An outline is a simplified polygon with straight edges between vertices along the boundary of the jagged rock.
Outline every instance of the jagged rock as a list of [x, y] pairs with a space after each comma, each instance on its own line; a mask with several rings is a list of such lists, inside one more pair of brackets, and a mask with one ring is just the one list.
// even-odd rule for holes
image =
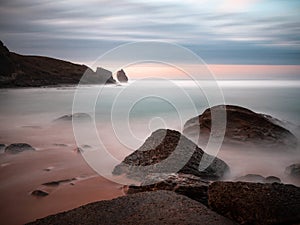
[[222, 182], [218, 181], [211, 184], [208, 188], [208, 199], [209, 207], [221, 215], [225, 216], [241, 224], [265, 225], [276, 224], [296, 224], [300, 223], [300, 188], [292, 185], [286, 185], [277, 183], [269, 184], [238, 182]]
[[35, 190], [30, 194], [37, 197], [44, 197], [48, 195], [49, 195], [49, 193], [43, 190], [42, 190], [36, 189], [38, 190]]
[[284, 149], [294, 149], [297, 145], [297, 138], [288, 130], [272, 122], [269, 116], [262, 115], [242, 107], [230, 105], [218, 105], [204, 111], [203, 114], [188, 120], [185, 124], [183, 133], [188, 137], [195, 141], [200, 145], [206, 145], [211, 132], [211, 112], [213, 112], [216, 117], [214, 124], [216, 124], [216, 128], [221, 127], [213, 132], [211, 136], [218, 136], [218, 131], [222, 128], [219, 124], [218, 118], [222, 118], [224, 111], [226, 112], [227, 120], [224, 139], [223, 143], [236, 144], [240, 146], [244, 146], [246, 145], [255, 147], [258, 146], [268, 147], [269, 149], [280, 148], [280, 150]]
[[300, 163], [298, 164], [293, 164], [287, 167], [285, 171], [285, 173], [291, 176], [291, 177], [298, 178], [300, 179]]
[[222, 225], [237, 224], [228, 219], [210, 210], [203, 205], [185, 196], [168, 191], [156, 191], [154, 192], [145, 192], [121, 197], [108, 201], [102, 201], [93, 203], [61, 213], [43, 218], [29, 224], [33, 225], [37, 225], [41, 224], [46, 225], [58, 224], [62, 225], [73, 224], [80, 224], [99, 225], [103, 224], [107, 225], [124, 224], [142, 224], [140, 225], [153, 224], [157, 225], [166, 224], [179, 224], [184, 225], [191, 224], [214, 225]]
[[[229, 171], [228, 165], [224, 162], [216, 157], [211, 156], [207, 154], [195, 144], [177, 131], [171, 130], [159, 129], [151, 134], [140, 148], [128, 156], [118, 165], [114, 168], [113, 173], [115, 175], [125, 174], [129, 177], [139, 180], [144, 178], [147, 175], [151, 173], [176, 173], [176, 172], [195, 175], [205, 179], [214, 180], [223, 177], [225, 173]], [[206, 167], [202, 169], [198, 169], [201, 164], [205, 163]]]
[[202, 204], [207, 205], [207, 192], [208, 186], [210, 182], [201, 179], [201, 178], [188, 174], [177, 174], [149, 174], [139, 186], [133, 185], [125, 186], [124, 189], [126, 194], [132, 194], [136, 193], [149, 191], [164, 190], [173, 191], [179, 194], [181, 194], [202, 203]]
[[251, 182], [256, 183], [271, 183], [276, 182], [281, 183], [281, 182], [280, 178], [274, 176], [270, 176], [266, 177], [266, 178], [260, 175], [254, 174], [247, 174], [247, 175], [236, 178], [235, 181]]
[[30, 145], [26, 143], [13, 143], [15, 144], [11, 144], [5, 148], [5, 153], [15, 154], [25, 151], [34, 151], [35, 149]]
[[121, 70], [117, 72], [117, 78], [119, 82], [123, 83], [127, 83], [128, 82], [128, 78], [125, 73], [123, 69], [121, 69]]
[[54, 120], [55, 121], [72, 121], [72, 120], [77, 122], [78, 121], [91, 121], [92, 119], [90, 115], [86, 113], [73, 113], [75, 114], [70, 114], [64, 115]]

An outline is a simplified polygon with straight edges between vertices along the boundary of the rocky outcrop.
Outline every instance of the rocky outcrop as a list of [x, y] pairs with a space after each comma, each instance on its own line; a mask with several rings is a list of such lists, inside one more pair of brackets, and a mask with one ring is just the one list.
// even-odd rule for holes
[[202, 114], [187, 121], [184, 126], [183, 134], [191, 138], [197, 142], [202, 146], [207, 144], [210, 133], [213, 137], [218, 135], [218, 131], [222, 129], [222, 127], [211, 132], [211, 116], [213, 112], [216, 117], [214, 123], [217, 129], [219, 125], [218, 115], [222, 116], [222, 112], [226, 112], [227, 120], [224, 139], [223, 143], [228, 144], [235, 144], [239, 146], [251, 146], [255, 147], [259, 146], [268, 147], [269, 149], [280, 148], [280, 150], [292, 149], [297, 146], [297, 138], [288, 130], [272, 122], [269, 116], [265, 116], [254, 112], [248, 109], [242, 107], [230, 105], [219, 105], [205, 110]]
[[117, 78], [120, 83], [127, 83], [128, 81], [128, 76], [127, 78], [126, 74], [123, 69], [122, 69], [118, 71], [117, 74]]
[[236, 178], [235, 181], [251, 182], [258, 183], [275, 183], [273, 182], [281, 183], [281, 182], [280, 178], [273, 176], [264, 177], [260, 175], [254, 174], [247, 174], [247, 175]]
[[220, 214], [234, 220], [240, 224], [266, 225], [273, 224], [300, 224], [300, 188], [292, 185], [287, 185], [276, 183], [270, 184], [235, 182], [213, 182], [208, 189], [208, 203], [210, 208]]
[[300, 163], [296, 164], [293, 164], [287, 167], [285, 171], [285, 173], [294, 178], [296, 178], [300, 179]]
[[[93, 79], [86, 81], [90, 84], [94, 84], [95, 79], [99, 84], [99, 79], [94, 78], [100, 77], [89, 68], [85, 65], [81, 65], [57, 59], [41, 56], [27, 56], [21, 55], [11, 52], [5, 47], [0, 40], [0, 88], [19, 87], [36, 87], [52, 85], [73, 84], [78, 84], [82, 77], [85, 73], [89, 73]], [[107, 79], [107, 83], [115, 83], [114, 79]]]
[[87, 113], [75, 113], [71, 114], [67, 114], [60, 117], [54, 120], [54, 122], [63, 121], [69, 121], [69, 122], [73, 120], [74, 121], [78, 122], [83, 121], [91, 121], [92, 119], [92, 117]]
[[102, 201], [93, 203], [65, 212], [43, 218], [29, 224], [36, 225], [42, 224], [44, 225], [57, 224], [63, 225], [72, 224], [80, 224], [99, 225], [103, 224], [107, 225], [114, 224], [158, 224], [179, 224], [184, 225], [191, 224], [214, 225], [223, 225], [236, 224], [228, 219], [210, 210], [203, 205], [184, 196], [168, 191], [156, 191], [154, 192], [145, 192], [121, 197], [108, 201]]
[[35, 149], [30, 145], [26, 143], [14, 143], [12, 144], [11, 144], [5, 148], [5, 153], [16, 154], [20, 153], [24, 151], [34, 151]]
[[[160, 129], [151, 134], [151, 135], [140, 148], [125, 158], [122, 163], [116, 166], [113, 171], [114, 175], [126, 174], [128, 177], [140, 180], [149, 174], [154, 173], [176, 173], [176, 172], [195, 175], [204, 179], [214, 180], [223, 177], [225, 173], [229, 171], [228, 165], [224, 162], [216, 157], [211, 156], [207, 154], [194, 143], [178, 132], [179, 131]], [[204, 165], [204, 167], [200, 167]]]
[[207, 205], [208, 198], [207, 193], [208, 186], [210, 182], [203, 180], [200, 178], [192, 175], [186, 174], [149, 174], [139, 186], [131, 185], [123, 187], [126, 194], [133, 194], [141, 192], [153, 191], [160, 190], [164, 190], [173, 191], [179, 194], [184, 195], [205, 205]]

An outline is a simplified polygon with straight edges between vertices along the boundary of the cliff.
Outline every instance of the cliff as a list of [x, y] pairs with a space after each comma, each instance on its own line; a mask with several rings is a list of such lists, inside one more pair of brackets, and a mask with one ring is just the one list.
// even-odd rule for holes
[[86, 83], [115, 83], [115, 80], [112, 78], [97, 80], [96, 77], [99, 77], [99, 74], [94, 72], [88, 67], [84, 65], [75, 64], [67, 61], [57, 59], [41, 56], [26, 56], [15, 53], [9, 51], [7, 47], [0, 41], [0, 88], [19, 87], [36, 87], [52, 85], [73, 84], [78, 84], [81, 78], [86, 71], [94, 78], [85, 82]]

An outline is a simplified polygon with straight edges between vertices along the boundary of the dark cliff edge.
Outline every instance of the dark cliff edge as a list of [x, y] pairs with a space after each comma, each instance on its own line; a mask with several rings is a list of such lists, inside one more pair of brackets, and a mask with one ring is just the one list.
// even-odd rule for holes
[[105, 73], [104, 78], [98, 79], [99, 74], [85, 65], [76, 64], [66, 61], [43, 56], [28, 56], [22, 55], [12, 52], [0, 41], [0, 88], [23, 87], [36, 87], [58, 85], [65, 85], [78, 84], [80, 81], [83, 75], [88, 73], [88, 77], [93, 78], [84, 82], [86, 84], [96, 84], [113, 83], [117, 82], [112, 78], [112, 75], [107, 77]]

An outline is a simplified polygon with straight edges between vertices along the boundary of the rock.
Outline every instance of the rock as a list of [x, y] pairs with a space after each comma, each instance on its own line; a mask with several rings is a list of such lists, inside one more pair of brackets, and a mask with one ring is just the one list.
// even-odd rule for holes
[[92, 118], [89, 114], [85, 113], [75, 113], [73, 114], [67, 114], [60, 117], [54, 120], [55, 121], [74, 121], [78, 122], [83, 121], [91, 121], [92, 119]]
[[254, 174], [247, 174], [247, 175], [236, 178], [235, 181], [251, 182], [256, 183], [275, 183], [273, 182], [281, 183], [281, 182], [280, 178], [274, 176], [270, 176], [266, 177], [266, 178], [260, 175]]
[[208, 186], [210, 182], [203, 180], [200, 178], [192, 175], [186, 174], [177, 174], [149, 174], [139, 186], [132, 185], [128, 186], [125, 186], [125, 194], [132, 194], [136, 193], [149, 191], [164, 190], [173, 191], [179, 194], [184, 195], [205, 205], [207, 205], [207, 199], [208, 201], [207, 192]]
[[219, 181], [211, 184], [208, 188], [208, 203], [210, 208], [218, 213], [238, 222], [240, 224], [249, 224], [258, 225], [265, 224], [263, 225], [276, 224], [296, 224], [300, 223], [300, 188], [292, 185], [287, 185], [276, 183], [270, 184], [235, 182], [219, 182]]
[[78, 153], [82, 153], [85, 151], [80, 147], [76, 147], [73, 151], [73, 152]]
[[121, 70], [117, 72], [117, 78], [120, 83], [127, 83], [128, 82], [128, 78], [125, 73], [123, 69], [121, 69]]
[[184, 196], [168, 191], [156, 191], [154, 192], [145, 192], [121, 197], [108, 201], [101, 201], [85, 205], [78, 208], [39, 219], [29, 224], [34, 225], [61, 224], [59, 225], [76, 224], [80, 224], [99, 225], [103, 224], [107, 225], [124, 224], [153, 224], [157, 225], [164, 224], [179, 224], [184, 225], [191, 224], [214, 225], [222, 225], [235, 224], [235, 223], [224, 217], [217, 214], [201, 204]]
[[255, 174], [248, 174], [244, 176], [242, 176], [236, 179], [236, 181], [252, 182], [255, 182], [264, 183], [265, 179], [263, 176]]
[[[216, 127], [218, 127], [218, 121], [219, 115], [223, 115], [222, 112], [226, 111], [227, 121], [224, 140], [224, 144], [235, 144], [239, 146], [244, 146], [246, 145], [254, 147], [260, 146], [261, 147], [267, 147], [273, 150], [274, 148], [294, 149], [297, 145], [297, 138], [288, 130], [272, 122], [270, 116], [266, 116], [254, 112], [248, 109], [242, 107], [230, 105], [218, 105], [204, 111], [203, 114], [188, 120], [185, 124], [183, 134], [199, 143], [199, 145], [206, 145], [211, 132], [211, 112], [213, 111], [216, 116]], [[222, 128], [216, 130], [211, 136], [218, 136], [217, 132]]]
[[26, 143], [13, 143], [15, 144], [11, 144], [5, 148], [5, 153], [15, 154], [25, 151], [34, 151], [35, 149], [30, 145]]
[[37, 197], [44, 197], [48, 195], [49, 195], [49, 193], [45, 191], [37, 189], [38, 190], [35, 190], [30, 194]]
[[273, 183], [278, 182], [276, 183], [281, 183], [281, 179], [277, 177], [273, 176], [269, 176], [265, 178], [264, 183]]
[[[129, 177], [135, 179], [140, 180], [150, 173], [175, 173], [177, 172], [187, 174], [191, 174], [206, 179], [213, 180], [222, 178], [226, 172], [229, 172], [229, 168], [226, 163], [216, 157], [211, 156], [207, 154], [194, 143], [178, 132], [179, 131], [160, 129], [151, 134], [140, 148], [128, 156], [118, 165], [114, 168], [113, 173], [115, 175], [125, 174]], [[199, 170], [199, 165], [201, 165], [205, 162], [206, 168]]]
[[0, 144], [0, 153], [3, 153], [5, 149], [6, 145], [4, 144]]
[[77, 179], [75, 178], [71, 178], [69, 179], [65, 179], [54, 181], [47, 182], [42, 184], [42, 185], [47, 186], [58, 186], [62, 183], [70, 183], [75, 180]]
[[285, 171], [285, 173], [294, 178], [299, 178], [300, 180], [300, 163], [298, 164], [293, 164], [287, 167]]

